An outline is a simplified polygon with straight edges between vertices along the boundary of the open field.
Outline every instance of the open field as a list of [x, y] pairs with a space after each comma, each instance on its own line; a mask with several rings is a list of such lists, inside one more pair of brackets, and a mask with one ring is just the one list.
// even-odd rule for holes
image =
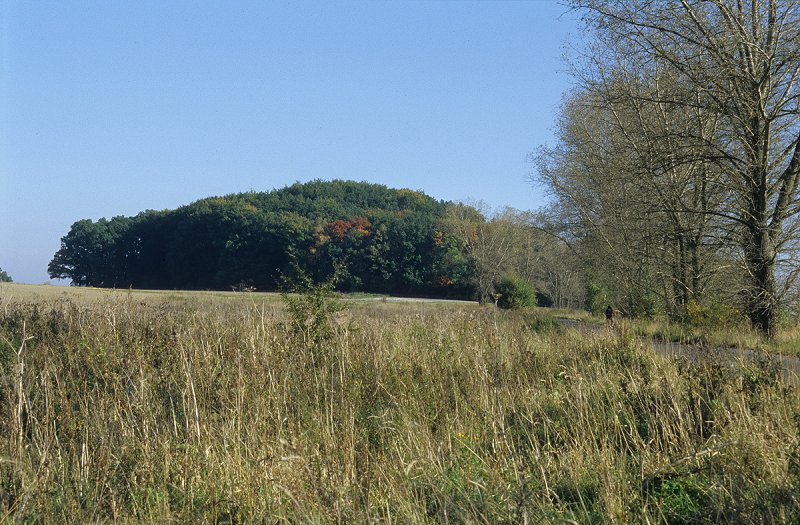
[[357, 302], [329, 316], [326, 330], [315, 330], [313, 319], [299, 328], [276, 295], [86, 290], [3, 285], [0, 298], [0, 521], [51, 522], [404, 523], [716, 523], [798, 523], [800, 514], [800, 395], [770, 359], [730, 363], [662, 358], [631, 335], [556, 330], [551, 320], [536, 312], [504, 313], [467, 303]]
[[91, 305], [106, 302], [121, 302], [126, 301], [143, 302], [148, 304], [192, 302], [198, 304], [205, 303], [262, 302], [280, 302], [279, 294], [271, 293], [229, 292], [223, 291], [190, 291], [138, 290], [40, 285], [33, 285], [13, 283], [0, 283], [0, 300], [7, 302], [48, 302], [61, 300], [74, 302], [83, 305]]
[[[280, 294], [275, 292], [200, 291], [168, 290], [138, 290], [22, 284], [14, 283], [0, 283], [0, 302], [33, 302], [70, 301], [79, 304], [89, 305], [108, 302], [133, 301], [152, 305], [168, 303], [173, 305], [180, 303], [207, 304], [256, 304], [281, 302]], [[425, 299], [390, 297], [372, 294], [349, 294], [342, 299], [350, 303], [408, 303], [438, 305], [455, 305], [461, 308], [476, 306], [473, 301], [458, 301], [443, 299]]]

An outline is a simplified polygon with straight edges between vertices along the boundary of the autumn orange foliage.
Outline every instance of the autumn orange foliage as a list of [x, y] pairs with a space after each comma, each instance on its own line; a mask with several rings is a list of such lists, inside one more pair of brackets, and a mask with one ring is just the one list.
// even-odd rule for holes
[[366, 217], [357, 217], [349, 220], [336, 220], [327, 225], [326, 229], [331, 237], [334, 237], [340, 240], [343, 239], [349, 230], [354, 229], [359, 233], [363, 235], [370, 235], [371, 223]]

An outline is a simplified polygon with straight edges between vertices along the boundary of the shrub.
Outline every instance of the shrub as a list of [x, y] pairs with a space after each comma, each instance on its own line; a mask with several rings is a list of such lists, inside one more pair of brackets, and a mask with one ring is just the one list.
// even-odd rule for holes
[[651, 290], [646, 288], [636, 288], [629, 293], [627, 301], [627, 313], [633, 317], [637, 317], [651, 319], [657, 316], [661, 312], [659, 296]]
[[295, 334], [301, 336], [304, 343], [311, 347], [318, 347], [332, 337], [331, 319], [334, 314], [344, 308], [343, 304], [335, 298], [333, 290], [336, 285], [341, 279], [343, 268], [338, 266], [328, 279], [320, 283], [316, 282], [304, 271], [298, 267], [294, 270], [297, 275], [293, 278], [284, 278], [284, 291], [281, 296], [291, 319], [291, 325]]
[[498, 282], [495, 286], [495, 290], [497, 297], [497, 304], [500, 308], [509, 309], [513, 309], [531, 307], [536, 304], [536, 298], [535, 291], [530, 284], [517, 275], [509, 275]]
[[684, 307], [683, 315], [685, 320], [690, 326], [703, 327], [718, 327], [722, 326], [727, 327], [735, 326], [741, 322], [743, 318], [739, 312], [732, 306], [716, 302], [709, 305], [703, 304], [692, 298]]
[[593, 275], [588, 274], [586, 278], [586, 309], [595, 314], [599, 314], [603, 312], [608, 304], [612, 303], [611, 294], [607, 286], [598, 281]]

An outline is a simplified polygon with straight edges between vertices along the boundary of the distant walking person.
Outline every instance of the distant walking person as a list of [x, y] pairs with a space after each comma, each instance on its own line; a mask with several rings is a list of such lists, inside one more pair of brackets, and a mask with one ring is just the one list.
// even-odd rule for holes
[[605, 315], [607, 322], [608, 327], [613, 330], [614, 324], [614, 309], [609, 305], [608, 305], [605, 311]]

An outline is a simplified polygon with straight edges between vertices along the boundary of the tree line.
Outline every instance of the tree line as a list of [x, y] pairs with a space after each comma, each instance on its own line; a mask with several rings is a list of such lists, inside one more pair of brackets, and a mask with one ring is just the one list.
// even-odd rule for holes
[[794, 0], [640, 2], [636, 0], [573, 0], [570, 5], [581, 14], [586, 25], [587, 46], [573, 61], [576, 86], [565, 99], [558, 125], [558, 143], [552, 147], [541, 148], [535, 156], [537, 181], [550, 190], [554, 204], [547, 217], [552, 232], [568, 245], [585, 272], [587, 304], [614, 301], [630, 314], [684, 317], [691, 311], [741, 312], [757, 330], [773, 335], [780, 317], [797, 292], [799, 232], [800, 118], [800, 9]]
[[360, 182], [318, 180], [269, 192], [250, 192], [203, 199], [174, 210], [140, 212], [137, 216], [77, 220], [61, 240], [61, 245], [47, 268], [51, 278], [68, 279], [77, 286], [159, 289], [240, 289], [274, 290], [298, 269], [317, 280], [325, 280], [338, 266], [346, 269], [338, 286], [340, 291], [469, 298], [490, 301], [495, 282], [508, 274], [525, 275], [530, 282], [534, 281], [535, 232], [523, 214], [509, 210], [494, 215], [481, 206], [439, 201], [419, 192]]

